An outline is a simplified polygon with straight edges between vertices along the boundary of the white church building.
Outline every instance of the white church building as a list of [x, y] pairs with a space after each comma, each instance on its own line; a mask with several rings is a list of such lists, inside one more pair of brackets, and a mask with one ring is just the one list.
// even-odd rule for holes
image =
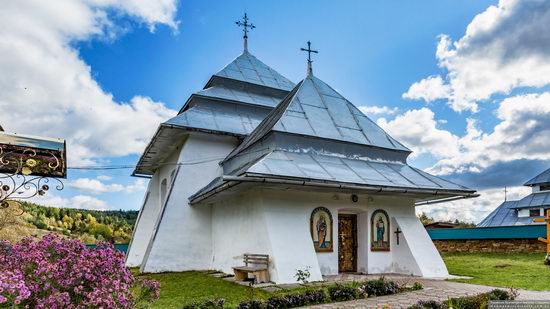
[[209, 79], [202, 90], [192, 94], [176, 116], [161, 124], [139, 160], [133, 175], [150, 179], [126, 259], [126, 264], [146, 272], [201, 270], [218, 270], [233, 274], [232, 267], [243, 265], [243, 254], [248, 253], [269, 255], [269, 274], [272, 282], [293, 283], [297, 270], [309, 269], [312, 281], [323, 280], [323, 276], [347, 272], [378, 274], [394, 273], [428, 277], [448, 277], [448, 270], [415, 213], [416, 205], [478, 196], [473, 190], [429, 174], [408, 165], [407, 158], [412, 152], [389, 135], [328, 84], [313, 74], [309, 57], [307, 75], [296, 85], [248, 52], [246, 31], [244, 52]]

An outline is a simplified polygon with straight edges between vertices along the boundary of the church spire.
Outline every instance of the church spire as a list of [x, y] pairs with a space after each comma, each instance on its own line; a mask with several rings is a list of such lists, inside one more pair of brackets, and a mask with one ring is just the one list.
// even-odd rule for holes
[[245, 13], [242, 21], [237, 21], [236, 24], [237, 26], [242, 27], [243, 27], [243, 31], [244, 35], [243, 34], [244, 43], [243, 50], [244, 52], [248, 52], [248, 31], [255, 28], [255, 26], [251, 23], [248, 22], [249, 18], [247, 16], [246, 11]]
[[307, 71], [307, 76], [310, 77], [313, 75], [312, 70], [312, 66], [311, 53], [318, 53], [318, 51], [316, 50], [312, 50], [311, 47], [311, 43], [309, 40], [307, 43], [308, 47], [307, 49], [303, 48], [301, 48], [301, 51], [305, 51], [308, 52], [308, 57], [307, 64], [308, 62]]

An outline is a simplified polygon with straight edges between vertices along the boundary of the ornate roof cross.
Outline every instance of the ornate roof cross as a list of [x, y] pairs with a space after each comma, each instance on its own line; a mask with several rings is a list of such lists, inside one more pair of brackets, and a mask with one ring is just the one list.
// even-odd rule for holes
[[246, 13], [245, 12], [242, 23], [241, 21], [237, 21], [236, 24], [238, 26], [243, 28], [244, 37], [243, 35], [244, 43], [244, 51], [247, 52], [248, 50], [248, 45], [247, 41], [248, 37], [248, 31], [255, 28], [255, 26], [251, 23], [248, 22], [249, 18], [248, 18]]
[[305, 48], [301, 48], [301, 51], [305, 51], [308, 52], [308, 63], [307, 74], [308, 76], [312, 76], [312, 66], [311, 53], [318, 53], [318, 51], [316, 50], [312, 50], [311, 47], [311, 43], [309, 40], [307, 43], [308, 47], [307, 49]]

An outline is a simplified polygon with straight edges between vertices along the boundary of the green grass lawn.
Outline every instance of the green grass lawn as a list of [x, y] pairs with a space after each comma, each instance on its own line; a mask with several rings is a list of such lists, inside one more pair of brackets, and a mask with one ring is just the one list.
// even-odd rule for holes
[[543, 265], [544, 253], [445, 253], [442, 255], [449, 271], [452, 275], [469, 276], [474, 279], [458, 279], [453, 281], [469, 283], [502, 287], [510, 287], [534, 290], [550, 290], [550, 266]]
[[229, 307], [236, 307], [240, 302], [251, 299], [259, 299], [264, 300], [274, 295], [279, 295], [291, 292], [299, 292], [301, 289], [285, 290], [278, 291], [275, 293], [269, 293], [260, 289], [254, 289], [221, 279], [210, 276], [205, 273], [204, 272], [185, 272], [138, 275], [138, 277], [158, 280], [161, 284], [161, 292], [160, 299], [154, 303], [153, 308], [180, 308], [185, 304], [209, 299], [224, 298]]

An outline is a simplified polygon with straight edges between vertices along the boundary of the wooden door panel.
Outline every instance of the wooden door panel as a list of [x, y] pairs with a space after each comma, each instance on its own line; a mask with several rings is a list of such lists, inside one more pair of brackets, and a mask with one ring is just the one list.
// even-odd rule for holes
[[338, 215], [338, 244], [339, 266], [339, 272], [356, 272], [357, 266], [357, 235], [356, 237], [357, 228], [356, 224], [357, 220], [357, 215]]

